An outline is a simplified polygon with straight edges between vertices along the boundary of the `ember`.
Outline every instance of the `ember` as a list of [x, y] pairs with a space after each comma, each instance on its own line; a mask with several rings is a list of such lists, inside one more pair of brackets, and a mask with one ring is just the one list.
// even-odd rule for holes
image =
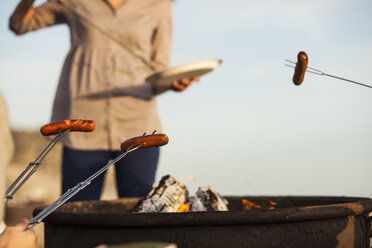
[[176, 212], [180, 213], [183, 212], [190, 212], [191, 210], [191, 203], [189, 202], [187, 203], [186, 203], [182, 205], [181, 206]]
[[257, 204], [249, 200], [243, 198], [242, 201], [243, 209], [246, 210], [251, 210], [255, 208], [258, 209], [265, 209], [274, 210], [277, 203], [271, 200], [268, 200], [266, 204], [266, 202], [261, 203], [261, 205], [259, 204]]
[[256, 204], [246, 199], [242, 199], [243, 206], [244, 210], [251, 210], [253, 208], [261, 208], [261, 205]]

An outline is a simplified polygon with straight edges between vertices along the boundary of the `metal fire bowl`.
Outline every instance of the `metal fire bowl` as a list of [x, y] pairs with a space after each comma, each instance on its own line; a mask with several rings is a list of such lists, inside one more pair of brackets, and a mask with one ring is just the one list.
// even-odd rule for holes
[[[116, 244], [129, 242], [150, 241], [160, 241], [174, 243], [181, 247], [211, 247], [215, 248], [224, 247], [303, 247], [358, 247], [369, 248], [369, 239], [371, 232], [371, 221], [368, 216], [372, 209], [372, 199], [368, 198], [340, 197], [309, 197], [267, 196], [263, 197], [255, 196], [245, 196], [241, 197], [225, 197], [229, 202], [230, 211], [226, 212], [155, 213], [133, 213], [127, 212], [137, 203], [138, 199], [123, 199], [112, 201], [89, 201], [68, 203], [62, 206], [45, 219], [45, 247], [94, 247], [101, 244]], [[262, 209], [243, 210], [242, 198], [263, 205]], [[274, 210], [269, 210], [269, 200], [277, 203]], [[34, 210], [34, 215], [40, 212], [43, 207]]]

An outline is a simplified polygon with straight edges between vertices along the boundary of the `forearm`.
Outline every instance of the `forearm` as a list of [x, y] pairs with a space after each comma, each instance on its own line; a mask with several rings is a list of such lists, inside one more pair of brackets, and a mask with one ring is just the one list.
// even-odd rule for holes
[[33, 4], [35, 0], [21, 0], [21, 1], [18, 5], [10, 18], [9, 23], [9, 28], [15, 32], [17, 34], [21, 34], [21, 26], [28, 22], [27, 21], [31, 19], [34, 13], [34, 11]]
[[158, 86], [152, 85], [153, 94], [155, 95], [159, 95], [166, 92], [172, 88], [168, 86]]

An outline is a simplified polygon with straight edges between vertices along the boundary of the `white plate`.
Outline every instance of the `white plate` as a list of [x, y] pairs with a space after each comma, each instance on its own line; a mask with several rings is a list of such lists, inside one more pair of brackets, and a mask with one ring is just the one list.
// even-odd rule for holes
[[170, 86], [173, 81], [179, 80], [183, 78], [188, 78], [192, 79], [196, 76], [201, 76], [215, 69], [223, 60], [217, 59], [210, 59], [208, 60], [204, 60], [188, 63], [170, 68], [165, 69], [161, 71], [155, 73], [146, 78], [146, 81], [156, 86]]

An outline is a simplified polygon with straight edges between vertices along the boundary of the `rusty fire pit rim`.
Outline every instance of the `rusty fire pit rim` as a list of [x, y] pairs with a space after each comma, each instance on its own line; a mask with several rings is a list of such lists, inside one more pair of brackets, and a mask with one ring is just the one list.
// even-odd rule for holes
[[[329, 199], [352, 199], [356, 201], [352, 202], [313, 206], [280, 208], [273, 210], [240, 211], [218, 212], [200, 212], [178, 213], [139, 213], [135, 214], [131, 213], [88, 213], [58, 212], [58, 210], [45, 219], [46, 223], [70, 224], [82, 226], [131, 227], [180, 226], [230, 225], [259, 224], [306, 221], [328, 219], [366, 214], [372, 211], [372, 199], [368, 198], [346, 197], [329, 197], [323, 196], [317, 197], [301, 196], [301, 198], [315, 198], [324, 200]], [[276, 198], [291, 198], [295, 199], [299, 196], [263, 196], [263, 198], [273, 199]], [[41, 211], [43, 207], [34, 210], [34, 215]], [[225, 197], [229, 199], [242, 197], [239, 196]], [[260, 196], [247, 196], [251, 198], [257, 198]]]

